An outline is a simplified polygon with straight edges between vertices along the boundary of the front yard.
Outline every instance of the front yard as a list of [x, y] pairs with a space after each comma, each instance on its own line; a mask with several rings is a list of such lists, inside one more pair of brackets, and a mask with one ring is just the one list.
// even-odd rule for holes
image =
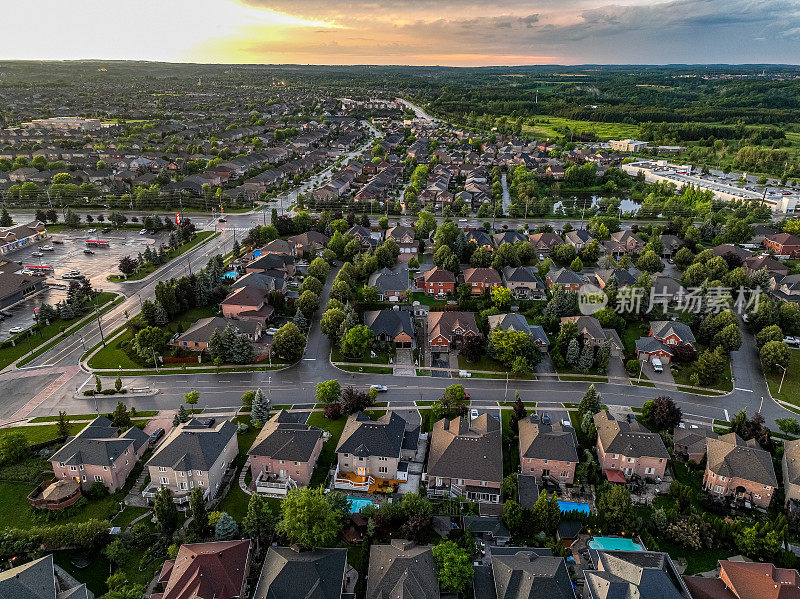
[[800, 406], [800, 350], [790, 350], [790, 361], [787, 368], [780, 393], [777, 391], [781, 385], [781, 379], [784, 375], [783, 371], [778, 368], [778, 372], [766, 372], [766, 378], [771, 395], [775, 398], [795, 405]]

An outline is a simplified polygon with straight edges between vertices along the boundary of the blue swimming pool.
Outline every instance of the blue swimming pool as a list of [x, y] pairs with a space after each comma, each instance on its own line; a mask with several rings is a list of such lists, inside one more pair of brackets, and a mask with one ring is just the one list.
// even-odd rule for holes
[[634, 551], [645, 551], [644, 547], [631, 539], [616, 537], [594, 537], [589, 543], [590, 548], [598, 550], [611, 550]]
[[370, 499], [366, 498], [354, 497], [347, 497], [348, 503], [350, 507], [350, 513], [359, 513], [365, 507], [374, 505], [374, 502]]
[[558, 501], [559, 508], [562, 513], [573, 511], [581, 512], [588, 515], [590, 512], [590, 508], [588, 504], [584, 503], [575, 502], [567, 501]]
[[238, 276], [236, 271], [229, 271], [225, 273], [222, 276], [223, 279], [234, 279]]

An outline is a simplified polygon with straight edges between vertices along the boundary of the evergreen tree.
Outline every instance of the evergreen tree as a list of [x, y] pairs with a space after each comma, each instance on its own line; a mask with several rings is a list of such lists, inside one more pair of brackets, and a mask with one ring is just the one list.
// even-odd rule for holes
[[594, 363], [594, 348], [591, 343], [585, 342], [582, 350], [579, 361], [578, 368], [585, 373], [590, 370]]
[[208, 514], [205, 501], [201, 487], [195, 487], [191, 492], [189, 501], [192, 519], [188, 526], [189, 531], [194, 533], [198, 539], [202, 539], [206, 536], [208, 528]]
[[173, 418], [172, 422], [172, 426], [175, 427], [179, 426], [181, 422], [180, 423], [180, 419], [178, 413], [176, 413]]
[[582, 415], [586, 413], [589, 413], [593, 415], [597, 413], [601, 410], [601, 397], [592, 383], [587, 391], [581, 400], [579, 406], [579, 413]]
[[580, 356], [580, 347], [577, 338], [573, 338], [569, 343], [566, 358], [567, 364], [573, 368], [577, 368]]
[[255, 392], [253, 399], [251, 410], [251, 423], [255, 426], [262, 426], [269, 418], [269, 401], [264, 396], [262, 391], [259, 387]]
[[177, 416], [179, 423], [185, 423], [189, 421], [190, 417], [186, 409], [182, 403], [178, 408]]
[[601, 346], [598, 351], [597, 358], [597, 369], [600, 374], [604, 374], [607, 372], [610, 359], [611, 351], [611, 340], [606, 340]]
[[166, 536], [171, 536], [177, 527], [178, 519], [178, 512], [173, 499], [171, 491], [168, 487], [163, 487], [156, 492], [154, 502], [154, 513], [159, 531]]
[[275, 526], [275, 517], [266, 499], [258, 494], [252, 494], [248, 503], [247, 513], [242, 522], [242, 528], [245, 533], [256, 542], [256, 548], [261, 541], [266, 541], [273, 531]]
[[10, 227], [14, 224], [12, 218], [5, 207], [3, 207], [2, 212], [0, 216], [0, 227]]
[[169, 320], [168, 315], [164, 307], [160, 302], [155, 302], [155, 308], [154, 321], [156, 325], [162, 326], [166, 325]]
[[59, 411], [57, 423], [57, 429], [59, 437], [65, 437], [69, 435], [70, 429], [70, 421], [65, 411]]
[[226, 512], [223, 511], [215, 527], [215, 539], [218, 541], [227, 541], [237, 539], [239, 536], [239, 529], [235, 520]]

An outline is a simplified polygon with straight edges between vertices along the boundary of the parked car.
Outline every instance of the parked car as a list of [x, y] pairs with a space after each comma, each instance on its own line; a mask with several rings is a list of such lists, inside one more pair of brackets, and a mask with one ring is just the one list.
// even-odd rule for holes
[[651, 362], [653, 369], [656, 373], [660, 373], [663, 372], [663, 365], [660, 359], [658, 358], [653, 358]]
[[169, 250], [170, 248], [170, 246], [169, 245], [165, 243], [161, 243], [160, 246], [161, 248], [165, 250]]
[[471, 419], [475, 419], [478, 418], [479, 415], [478, 410], [473, 408], [472, 410], [471, 408], [470, 415]]
[[376, 384], [370, 385], [370, 389], [374, 389], [379, 392], [384, 392], [388, 391], [388, 387], [384, 385]]
[[32, 252], [31, 256], [38, 257], [42, 257], [44, 254], [40, 251], [35, 251], [33, 252]]
[[783, 339], [783, 341], [788, 345], [794, 347], [800, 347], [800, 338], [798, 337], [788, 336]]
[[161, 437], [165, 434], [165, 430], [162, 428], [158, 428], [150, 435], [149, 439], [149, 443], [152, 445], [156, 444]]
[[41, 251], [54, 251], [54, 247], [50, 245], [42, 245], [44, 246], [40, 246], [39, 249]]
[[92, 255], [95, 253], [93, 250], [87, 248], [83, 250], [84, 255], [85, 254]]
[[93, 228], [91, 228], [86, 232], [91, 233], [96, 233], [97, 231], [97, 229]]
[[544, 412], [541, 416], [541, 423], [545, 425], [550, 425], [552, 421], [548, 413]]
[[16, 326], [9, 329], [9, 333], [13, 334], [17, 334], [21, 333], [25, 330], [24, 328], [19, 326]]
[[227, 219], [222, 217], [221, 216], [218, 220], [218, 222], [226, 223], [227, 221]]
[[64, 241], [59, 239], [53, 239], [52, 243], [60, 245], [63, 245], [64, 243]]
[[139, 235], [145, 235], [147, 233], [147, 229], [144, 229], [144, 228], [139, 231]]
[[103, 228], [101, 232], [105, 234], [109, 233], [111, 230], [111, 228], [107, 227], [105, 228]]

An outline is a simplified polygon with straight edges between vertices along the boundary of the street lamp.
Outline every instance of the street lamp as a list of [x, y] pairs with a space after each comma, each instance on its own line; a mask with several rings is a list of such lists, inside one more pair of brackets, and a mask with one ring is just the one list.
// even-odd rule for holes
[[773, 364], [783, 370], [783, 372], [781, 380], [779, 387], [778, 394], [780, 394], [781, 393], [782, 385], [783, 384], [786, 372], [787, 369], [781, 365], [776, 363], [777, 364]]

